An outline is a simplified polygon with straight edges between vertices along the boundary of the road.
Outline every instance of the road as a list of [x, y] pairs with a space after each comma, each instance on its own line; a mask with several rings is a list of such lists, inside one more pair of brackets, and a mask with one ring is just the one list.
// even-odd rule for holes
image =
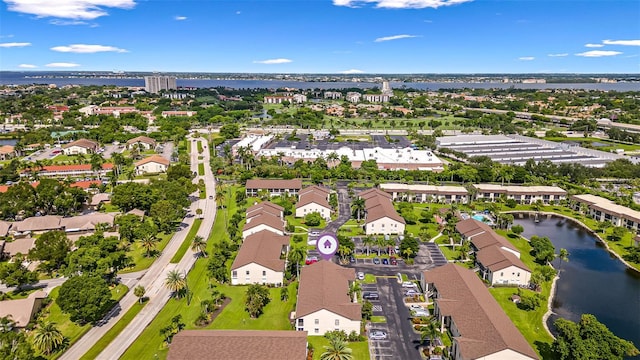
[[[163, 149], [161, 156], [171, 161], [171, 157], [173, 153], [174, 148], [174, 144], [172, 142], [168, 142], [164, 144]], [[192, 164], [194, 163], [193, 154], [194, 152], [192, 147], [191, 157], [192, 155]], [[196, 147], [196, 153], [197, 155], [197, 145]], [[206, 139], [203, 143], [206, 144]], [[196, 156], [195, 161], [197, 161], [197, 156]], [[195, 171], [197, 172], [197, 165]], [[204, 139], [200, 139], [203, 140], [205, 140]]]
[[[54, 288], [63, 284], [68, 278], [66, 277], [58, 277], [58, 278], [43, 280], [37, 283], [29, 285], [23, 287], [23, 290], [36, 289], [40, 289], [48, 293]], [[120, 282], [130, 288], [132, 284], [135, 284], [141, 278], [145, 271], [141, 271], [137, 272], [123, 274], [118, 276]], [[0, 292], [6, 293], [15, 290], [15, 287], [8, 287], [3, 284], [0, 287]]]
[[125, 145], [105, 145], [104, 148], [105, 149], [102, 155], [104, 159], [110, 159], [113, 153], [121, 153], [125, 150]]
[[[134, 341], [159, 312], [169, 299], [171, 294], [164, 285], [167, 273], [173, 269], [187, 274], [196, 261], [195, 253], [189, 250], [178, 264], [170, 264], [170, 260], [183, 242], [196, 217], [191, 216], [184, 219], [183, 224], [187, 226], [176, 232], [159, 257], [144, 274], [137, 283], [132, 283], [130, 287], [141, 285], [145, 287], [149, 302], [142, 310], [128, 325], [102, 352], [96, 359], [118, 359]], [[130, 290], [112, 312], [99, 326], [95, 326], [59, 358], [63, 360], [76, 360], [86, 353], [131, 307], [138, 299]], [[216, 213], [215, 200], [207, 198], [192, 202], [190, 211], [193, 215], [198, 207], [203, 209], [203, 220], [197, 234], [207, 240], [211, 231]], [[197, 147], [193, 145], [191, 153], [191, 171], [197, 172], [199, 162], [206, 164], [205, 169], [205, 175], [196, 177], [192, 182], [197, 183], [202, 177], [205, 182], [207, 195], [214, 195], [215, 191], [214, 177], [209, 166], [210, 156], [208, 151], [198, 154]], [[203, 156], [203, 160], [198, 160], [199, 155]], [[200, 140], [206, 143], [205, 138]]]

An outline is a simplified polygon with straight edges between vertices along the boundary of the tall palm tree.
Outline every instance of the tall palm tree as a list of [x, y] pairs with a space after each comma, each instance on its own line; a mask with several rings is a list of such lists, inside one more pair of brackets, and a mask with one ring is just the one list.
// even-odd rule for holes
[[191, 248], [191, 249], [199, 254], [198, 256], [201, 256], [206, 257], [206, 248], [207, 242], [200, 236], [195, 236], [192, 243]]
[[63, 345], [65, 339], [63, 335], [60, 331], [56, 326], [55, 322], [41, 322], [34, 332], [33, 343], [37, 350], [46, 355], [49, 355], [59, 348]]
[[355, 199], [354, 199], [352, 203], [352, 210], [356, 217], [358, 222], [361, 220], [361, 215], [362, 217], [365, 213], [365, 200], [359, 197]]
[[353, 302], [357, 302], [358, 295], [357, 297], [357, 295], [361, 290], [362, 289], [360, 283], [357, 281], [353, 281], [350, 283], [349, 290], [349, 295], [353, 298]]
[[186, 279], [183, 274], [177, 270], [169, 271], [165, 280], [165, 286], [175, 294], [176, 298], [180, 297], [181, 292], [187, 287]]
[[382, 255], [381, 254], [381, 250], [387, 243], [384, 237], [385, 236], [377, 236], [375, 239], [375, 243], [377, 248], [378, 256]]
[[146, 251], [145, 257], [150, 257], [152, 252], [155, 248], [157, 244], [158, 240], [155, 234], [151, 232], [149, 232], [144, 235], [141, 239], [141, 245]]
[[428, 337], [429, 341], [429, 347], [431, 350], [434, 346], [434, 342], [440, 333], [440, 331], [436, 322], [434, 321], [430, 321], [427, 325], [422, 327], [421, 330], [421, 340], [424, 342]]
[[224, 208], [225, 195], [224, 191], [216, 190], [215, 196], [216, 206], [219, 208]]
[[338, 253], [340, 256], [342, 262], [345, 262], [348, 256], [351, 255], [352, 251], [353, 250], [349, 247], [345, 245], [340, 245], [338, 249]]
[[325, 352], [321, 354], [320, 360], [353, 360], [352, 349], [348, 347], [345, 341], [341, 339], [337, 338], [332, 338], [330, 342], [329, 346], [325, 346]]
[[561, 271], [563, 261], [564, 262], [568, 262], [569, 260], [569, 253], [567, 249], [563, 248], [561, 248], [558, 255], [557, 256], [558, 259], [560, 259], [559, 270], [560, 273]]
[[139, 285], [134, 288], [134, 295], [139, 298], [139, 302], [142, 303], [144, 295], [145, 295], [146, 291], [146, 290], [143, 285]]
[[295, 263], [296, 267], [297, 274], [297, 278], [299, 279], [300, 273], [299, 266], [300, 268], [300, 263], [306, 255], [306, 248], [305, 248], [301, 246], [297, 246], [292, 248], [289, 252], [288, 258], [290, 262]]
[[362, 240], [363, 245], [367, 247], [367, 256], [371, 255], [370, 254], [370, 251], [371, 245], [375, 244], [374, 243], [374, 239], [369, 235]]

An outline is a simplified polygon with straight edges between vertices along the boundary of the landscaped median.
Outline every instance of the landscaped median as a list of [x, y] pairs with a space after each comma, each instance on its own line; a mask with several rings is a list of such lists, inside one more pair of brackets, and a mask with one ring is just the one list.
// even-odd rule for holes
[[[348, 342], [346, 346], [352, 349], [353, 360], [370, 360], [368, 341], [360, 341], [358, 342]], [[313, 359], [317, 360], [321, 359], [321, 355], [325, 350], [325, 346], [329, 346], [329, 341], [326, 337], [322, 336], [310, 336], [307, 338], [310, 346], [312, 346], [314, 350], [313, 355]]]
[[188, 233], [185, 239], [178, 250], [175, 254], [170, 261], [170, 263], [179, 263], [182, 258], [187, 251], [190, 247], [199, 229], [203, 219], [195, 219], [193, 224]]

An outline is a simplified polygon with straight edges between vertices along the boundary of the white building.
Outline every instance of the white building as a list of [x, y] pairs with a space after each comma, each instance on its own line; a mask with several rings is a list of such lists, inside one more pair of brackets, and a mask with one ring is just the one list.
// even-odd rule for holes
[[587, 214], [592, 218], [598, 221], [609, 221], [615, 226], [622, 226], [630, 230], [640, 231], [640, 212], [621, 205], [616, 204], [612, 201], [598, 196], [587, 194], [583, 194], [581, 195], [573, 195], [570, 199], [574, 206], [574, 209], [581, 210], [580, 204], [583, 204], [587, 209]]
[[85, 139], [80, 139], [64, 145], [63, 148], [63, 153], [66, 155], [77, 155], [82, 154], [84, 155], [94, 153], [98, 150], [99, 146], [97, 142], [91, 140]]
[[372, 102], [381, 103], [389, 102], [388, 101], [390, 100], [390, 96], [386, 94], [365, 94], [361, 96], [364, 101]]
[[301, 190], [299, 194], [299, 200], [296, 206], [295, 217], [301, 218], [311, 213], [315, 212], [319, 213], [321, 217], [327, 221], [331, 221], [331, 207], [329, 204], [328, 200], [330, 192], [323, 188], [314, 185]]
[[269, 231], [281, 236], [285, 235], [285, 226], [284, 221], [277, 217], [271, 214], [266, 213], [262, 213], [256, 216], [255, 216], [248, 221], [244, 226], [242, 232], [243, 239], [245, 239], [249, 236], [265, 230]]
[[365, 200], [365, 208], [366, 214], [364, 228], [366, 235], [374, 235], [379, 234], [383, 235], [400, 234], [404, 233], [406, 222], [397, 212], [394, 207], [390, 195], [378, 189], [371, 189], [361, 192], [358, 196]]
[[302, 187], [302, 181], [299, 179], [248, 179], [245, 186], [246, 190], [246, 195], [249, 197], [256, 197], [262, 191], [267, 191], [271, 197], [282, 195], [282, 194], [297, 195]]
[[131, 150], [136, 145], [142, 150], [154, 150], [156, 146], [156, 141], [153, 139], [146, 136], [138, 136], [127, 141], [126, 146], [128, 150]]
[[481, 276], [492, 285], [506, 285], [529, 286], [531, 275], [531, 270], [517, 257], [511, 252], [505, 250], [497, 246], [491, 246], [481, 250], [476, 253], [476, 261], [479, 266]]
[[162, 90], [176, 90], [177, 86], [176, 77], [172, 76], [144, 76], [145, 84], [145, 91], [149, 93], [158, 93]]
[[545, 204], [552, 202], [556, 203], [566, 199], [567, 192], [561, 188], [554, 186], [520, 186], [488, 184], [475, 184], [471, 185], [477, 190], [475, 197], [478, 200], [483, 199], [489, 201], [495, 201], [503, 196], [507, 199], [512, 199], [519, 203], [530, 204], [541, 201]]
[[267, 230], [263, 230], [245, 238], [231, 267], [231, 285], [261, 284], [268, 284], [279, 286], [283, 284], [286, 261], [289, 245], [289, 238], [286, 236], [281, 236]]
[[351, 281], [355, 281], [355, 270], [342, 267], [329, 261], [321, 261], [311, 265], [302, 267], [294, 318], [295, 329], [299, 331], [307, 331], [309, 335], [323, 336], [327, 331], [342, 330], [348, 334], [354, 331], [360, 334], [361, 314], [361, 304], [352, 302], [348, 294]]
[[362, 95], [361, 93], [355, 92], [348, 92], [345, 99], [348, 101], [353, 103], [357, 103], [361, 101]]
[[341, 92], [327, 91], [325, 92], [324, 93], [324, 98], [326, 99], [330, 99], [334, 100], [343, 98], [342, 97], [342, 93]]
[[159, 155], [153, 155], [135, 163], [135, 171], [136, 175], [151, 174], [162, 173], [166, 172], [170, 164], [169, 160]]
[[390, 194], [394, 201], [423, 202], [446, 203], [468, 203], [468, 192], [464, 186], [441, 186], [417, 184], [385, 183], [380, 185], [380, 189]]

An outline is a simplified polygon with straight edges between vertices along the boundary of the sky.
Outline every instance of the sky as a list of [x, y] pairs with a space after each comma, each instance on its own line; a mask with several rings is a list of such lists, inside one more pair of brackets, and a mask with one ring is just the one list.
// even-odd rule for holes
[[55, 70], [193, 72], [395, 74], [424, 73], [640, 73], [640, 1], [634, 0], [238, 0], [0, 0], [0, 70], [23, 71], [51, 71]]

